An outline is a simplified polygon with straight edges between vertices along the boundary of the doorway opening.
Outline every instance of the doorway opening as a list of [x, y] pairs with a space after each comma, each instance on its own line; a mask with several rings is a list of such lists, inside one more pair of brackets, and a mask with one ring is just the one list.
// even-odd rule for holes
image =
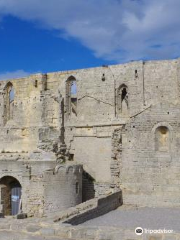
[[6, 216], [11, 215], [17, 215], [21, 210], [22, 201], [21, 203], [22, 188], [21, 185], [17, 179], [13, 177], [9, 176], [4, 176], [6, 177], [1, 178], [0, 183], [0, 191], [1, 209], [2, 213]]

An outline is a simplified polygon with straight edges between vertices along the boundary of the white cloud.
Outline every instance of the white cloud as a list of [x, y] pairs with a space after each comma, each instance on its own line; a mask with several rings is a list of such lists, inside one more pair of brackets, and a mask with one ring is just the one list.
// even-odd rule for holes
[[26, 72], [23, 70], [16, 70], [18, 71], [10, 72], [0, 73], [0, 80], [5, 80], [17, 78], [25, 77], [29, 75], [31, 73]]
[[50, 0], [0, 0], [0, 15], [4, 17], [7, 13], [25, 20], [37, 22], [42, 27], [51, 29], [64, 30], [64, 37], [73, 37], [79, 40], [83, 44], [94, 52], [94, 54], [98, 57], [120, 61], [126, 61], [145, 58], [171, 58], [180, 56], [180, 19], [179, 14], [180, 4], [180, 0]]

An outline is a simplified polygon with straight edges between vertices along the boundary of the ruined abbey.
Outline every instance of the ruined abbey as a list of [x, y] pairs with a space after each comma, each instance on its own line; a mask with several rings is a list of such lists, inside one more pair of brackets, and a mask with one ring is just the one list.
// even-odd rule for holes
[[31, 216], [42, 216], [48, 213], [66, 209], [98, 196], [110, 194], [122, 189], [123, 204], [130, 204], [140, 206], [180, 206], [180, 97], [180, 60], [136, 62], [132, 62], [125, 64], [71, 71], [32, 75], [26, 78], [8, 80], [0, 82], [0, 207], [0, 212], [6, 215], [14, 215], [21, 211]]

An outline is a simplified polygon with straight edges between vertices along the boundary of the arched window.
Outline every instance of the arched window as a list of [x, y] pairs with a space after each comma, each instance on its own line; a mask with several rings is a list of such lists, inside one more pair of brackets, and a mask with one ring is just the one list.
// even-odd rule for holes
[[157, 128], [155, 132], [155, 147], [156, 151], [169, 151], [170, 140], [169, 139], [169, 129], [165, 126], [161, 126]]
[[117, 103], [116, 101], [117, 114], [119, 115], [123, 114], [124, 115], [128, 114], [128, 90], [126, 85], [124, 84], [120, 86], [117, 90]]
[[4, 117], [5, 123], [10, 120], [13, 119], [14, 102], [14, 100], [15, 94], [13, 85], [10, 81], [6, 86], [5, 89], [4, 104]]
[[67, 113], [70, 115], [75, 114], [73, 115], [77, 116], [77, 88], [76, 79], [72, 76], [70, 77], [69, 77], [66, 83], [66, 101]]
[[38, 86], [38, 80], [35, 80], [34, 85], [36, 89]]

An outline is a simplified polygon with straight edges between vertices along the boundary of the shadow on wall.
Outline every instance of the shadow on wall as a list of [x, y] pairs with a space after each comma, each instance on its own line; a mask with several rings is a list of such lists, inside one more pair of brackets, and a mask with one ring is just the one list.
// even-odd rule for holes
[[95, 180], [90, 174], [85, 171], [83, 171], [82, 186], [82, 202], [84, 202], [88, 200], [93, 199], [95, 196], [95, 190], [94, 186]]

